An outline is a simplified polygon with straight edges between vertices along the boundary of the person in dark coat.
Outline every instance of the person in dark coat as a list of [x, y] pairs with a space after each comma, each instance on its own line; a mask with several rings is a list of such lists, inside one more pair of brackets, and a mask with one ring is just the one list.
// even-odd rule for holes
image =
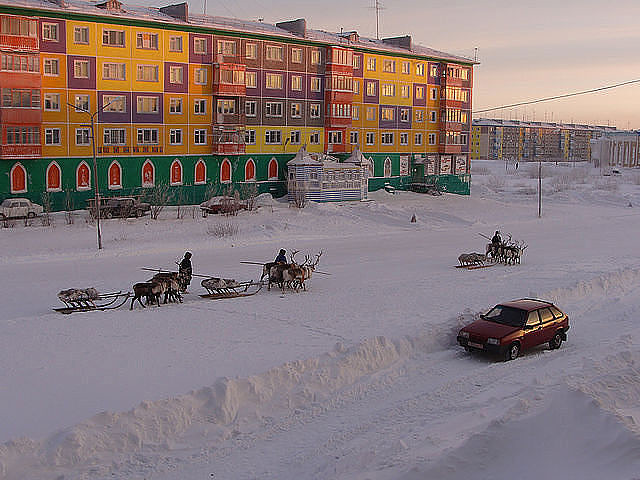
[[184, 255], [183, 259], [179, 263], [179, 273], [183, 278], [182, 284], [183, 290], [186, 291], [191, 282], [192, 276], [192, 265], [191, 261], [192, 253], [187, 251]]
[[285, 264], [287, 263], [286, 256], [286, 251], [283, 249], [281, 249], [275, 260], [275, 263], [278, 264]]
[[497, 230], [491, 240], [493, 246], [498, 246], [502, 244], [502, 241], [499, 230], [498, 232]]

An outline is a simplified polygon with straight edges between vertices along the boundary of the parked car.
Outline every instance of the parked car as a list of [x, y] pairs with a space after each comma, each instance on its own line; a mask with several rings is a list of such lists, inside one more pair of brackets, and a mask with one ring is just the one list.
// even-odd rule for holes
[[29, 199], [23, 198], [7, 198], [0, 205], [0, 221], [9, 218], [15, 218], [22, 217], [33, 218], [43, 213], [43, 206], [33, 203]]
[[[105, 197], [100, 199], [100, 217], [109, 219], [116, 217], [120, 218], [139, 217], [150, 211], [151, 207], [149, 203], [140, 202], [136, 197]], [[95, 218], [96, 214], [95, 198], [87, 200], [89, 213]]]
[[569, 317], [552, 303], [542, 300], [525, 298], [499, 304], [492, 308], [488, 313], [481, 315], [480, 319], [462, 328], [459, 332], [457, 338], [458, 343], [468, 351], [482, 351], [499, 355], [506, 360], [515, 359], [523, 351], [548, 342], [550, 349], [558, 349], [567, 338], [567, 332], [569, 328]]
[[199, 205], [203, 215], [224, 213], [235, 214], [240, 210], [247, 209], [247, 203], [230, 196], [215, 196]]

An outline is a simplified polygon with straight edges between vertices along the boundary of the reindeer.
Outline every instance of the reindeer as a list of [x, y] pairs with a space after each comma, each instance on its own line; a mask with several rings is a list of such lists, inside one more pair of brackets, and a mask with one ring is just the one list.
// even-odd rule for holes
[[316, 256], [315, 262], [311, 263], [311, 257], [306, 255], [305, 256], [305, 262], [301, 266], [302, 272], [302, 276], [295, 280], [297, 287], [302, 287], [305, 292], [306, 290], [306, 286], [305, 281], [311, 278], [316, 266], [319, 262], [319, 260], [323, 253], [321, 250]]
[[271, 284], [276, 283], [284, 291], [285, 286], [284, 272], [293, 266], [298, 266], [294, 259], [295, 255], [300, 252], [297, 249], [291, 252], [289, 264], [284, 264], [272, 262], [265, 264], [264, 268], [270, 267], [269, 268], [268, 284], [267, 286], [269, 291]]
[[181, 280], [182, 274], [175, 272], [161, 272], [154, 275], [152, 279], [148, 282], [156, 282], [163, 283], [165, 288], [164, 297], [164, 303], [171, 302], [177, 302], [182, 303], [181, 286]]
[[134, 284], [133, 287], [134, 295], [131, 302], [130, 310], [132, 311], [135, 300], [137, 299], [141, 306], [145, 309], [145, 305], [142, 302], [142, 297], [146, 297], [147, 301], [147, 304], [153, 304], [154, 299], [159, 308], [160, 304], [160, 297], [165, 291], [165, 286], [163, 282], [152, 281], [150, 282], [143, 282]]

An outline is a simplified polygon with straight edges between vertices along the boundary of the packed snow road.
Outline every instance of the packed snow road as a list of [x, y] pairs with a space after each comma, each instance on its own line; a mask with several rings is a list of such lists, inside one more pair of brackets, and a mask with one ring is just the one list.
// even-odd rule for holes
[[[514, 462], [522, 467], [517, 478], [539, 478], [541, 458], [558, 477], [629, 479], [640, 470], [638, 432], [640, 393], [637, 315], [640, 308], [640, 254], [637, 249], [640, 213], [626, 205], [636, 190], [609, 195], [606, 202], [588, 200], [588, 192], [551, 199], [541, 220], [531, 199], [508, 193], [505, 200], [484, 192], [472, 198], [377, 194], [370, 204], [312, 206], [299, 212], [276, 206], [276, 214], [262, 211], [237, 218], [243, 229], [235, 239], [216, 239], [207, 234], [212, 218], [161, 222], [112, 221], [105, 224], [106, 250], [97, 255], [90, 250], [95, 232], [90, 225], [0, 232], [1, 262], [6, 281], [0, 294], [4, 312], [0, 324], [0, 386], [0, 441], [0, 478], [181, 479], [314, 479], [512, 478], [509, 467]], [[61, 288], [95, 286], [101, 291], [125, 289], [148, 277], [141, 266], [169, 267], [187, 248], [194, 252], [195, 271], [244, 280], [259, 277], [258, 269], [238, 262], [271, 259], [281, 246], [310, 254], [324, 250], [320, 268], [332, 275], [312, 277], [308, 293], [262, 292], [246, 299], [203, 301], [196, 281], [184, 304], [142, 309], [60, 315], [50, 311]], [[554, 300], [571, 318], [569, 341], [556, 351], [539, 348], [508, 364], [468, 354], [454, 344], [458, 327], [496, 302], [524, 296], [538, 296]], [[522, 265], [468, 271], [452, 268], [461, 252], [482, 251], [485, 242], [477, 233], [490, 234], [497, 228], [529, 243]], [[527, 454], [518, 449], [527, 438]], [[408, 223], [415, 212], [418, 224]]]

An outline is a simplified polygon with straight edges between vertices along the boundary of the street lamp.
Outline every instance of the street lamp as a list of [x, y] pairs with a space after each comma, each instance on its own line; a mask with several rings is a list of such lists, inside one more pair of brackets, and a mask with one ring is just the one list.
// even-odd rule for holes
[[84, 108], [71, 104], [67, 102], [67, 105], [74, 108], [78, 112], [86, 113], [90, 116], [91, 124], [90, 123], [91, 133], [91, 137], [93, 160], [93, 170], [96, 214], [97, 236], [98, 250], [102, 249], [102, 244], [100, 222], [100, 202], [97, 167], [95, 140], [95, 131], [94, 124], [96, 115], [110, 105], [114, 100], [104, 105], [93, 113]]

